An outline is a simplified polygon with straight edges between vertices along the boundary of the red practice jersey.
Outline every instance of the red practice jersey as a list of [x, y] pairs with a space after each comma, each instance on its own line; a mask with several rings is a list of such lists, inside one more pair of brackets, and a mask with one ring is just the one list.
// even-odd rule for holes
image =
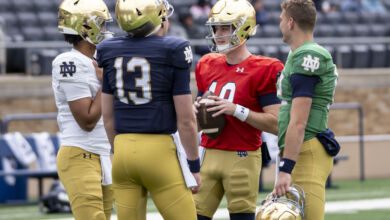
[[[238, 65], [231, 65], [227, 64], [224, 54], [211, 53], [202, 57], [198, 63], [195, 72], [198, 90], [203, 93], [209, 90], [213, 92], [220, 97], [248, 108], [253, 111], [258, 112], [263, 112], [263, 109], [259, 102], [259, 96], [276, 92], [276, 87], [277, 73], [283, 69], [283, 65], [279, 60], [262, 56], [252, 55]], [[232, 116], [225, 115], [226, 121], [223, 131], [215, 141], [203, 134], [202, 137], [201, 145], [207, 148], [211, 148], [236, 151], [253, 151], [258, 149], [262, 145], [261, 136], [261, 131], [242, 121]]]

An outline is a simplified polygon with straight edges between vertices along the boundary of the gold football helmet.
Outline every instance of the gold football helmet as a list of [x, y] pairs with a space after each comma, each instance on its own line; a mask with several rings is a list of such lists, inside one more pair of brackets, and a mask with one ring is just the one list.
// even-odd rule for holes
[[58, 22], [58, 28], [61, 33], [73, 35], [78, 35], [89, 42], [93, 44], [97, 44], [107, 37], [113, 34], [107, 31], [105, 26], [107, 22], [112, 21], [111, 16], [107, 7], [103, 0], [65, 0], [59, 5]]
[[[256, 216], [256, 220], [304, 220], [304, 211], [305, 197], [303, 189], [299, 186], [295, 184], [291, 184], [290, 191], [287, 196], [289, 198], [274, 198], [270, 193], [267, 197], [262, 203], [262, 205], [259, 211]], [[293, 198], [295, 199], [288, 199]]]
[[[256, 23], [256, 13], [252, 5], [246, 0], [220, 0], [212, 7], [209, 18], [205, 25], [209, 27], [210, 35], [205, 37], [212, 42], [210, 49], [213, 52], [226, 52], [233, 48], [243, 44], [252, 36], [256, 33], [257, 26]], [[215, 36], [215, 25], [230, 25], [230, 35], [226, 36]], [[225, 38], [230, 37], [229, 43], [224, 45], [217, 45], [216, 40], [219, 38]]]
[[173, 11], [174, 11], [173, 6], [169, 4], [167, 0], [117, 0], [116, 7], [116, 15], [117, 21], [121, 29], [128, 33], [130, 36], [137, 37], [146, 37], [156, 32], [160, 29], [162, 22], [172, 15]]

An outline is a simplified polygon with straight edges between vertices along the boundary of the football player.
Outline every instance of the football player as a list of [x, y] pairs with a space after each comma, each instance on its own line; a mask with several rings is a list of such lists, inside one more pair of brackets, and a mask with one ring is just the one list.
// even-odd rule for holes
[[104, 39], [109, 33], [105, 31], [105, 25], [111, 18], [108, 8], [102, 0], [65, 0], [59, 5], [58, 30], [64, 34], [65, 41], [73, 45], [73, 50], [57, 55], [52, 64], [52, 85], [58, 112], [57, 120], [60, 131], [60, 138], [61, 146], [57, 156], [57, 169], [59, 177], [68, 194], [72, 211], [76, 220], [83, 220], [87, 219], [104, 220], [110, 219], [113, 206], [113, 192], [111, 186], [111, 172], [110, 147], [101, 116], [101, 91], [102, 69], [97, 68], [97, 64], [93, 57], [98, 43]]
[[[104, 124], [110, 141], [114, 150], [113, 169], [113, 186], [118, 218], [127, 220], [146, 219], [145, 211], [148, 191], [164, 219], [177, 220], [196, 220], [196, 211], [191, 192], [186, 186], [176, 153], [176, 148], [172, 135], [178, 130], [188, 157], [188, 162], [192, 174], [200, 185], [197, 134], [195, 116], [192, 111], [192, 101], [190, 87], [190, 68], [192, 61], [192, 54], [189, 42], [176, 37], [169, 37], [165, 36], [168, 30], [168, 18], [174, 10], [166, 0], [122, 1], [117, 1], [116, 10], [117, 21], [121, 29], [127, 32], [127, 36], [114, 38], [103, 41], [97, 48], [97, 54], [99, 66], [103, 67], [103, 89], [102, 100]], [[199, 189], [195, 188], [194, 193]]]
[[278, 79], [278, 97], [283, 101], [279, 113], [279, 131], [278, 138], [279, 146], [283, 152], [279, 168], [280, 172], [273, 192], [274, 196], [282, 196], [287, 192], [291, 182], [300, 185], [306, 194], [305, 219], [310, 220], [319, 220], [324, 219], [325, 191], [325, 184], [333, 166], [333, 158], [326, 151], [316, 136], [327, 131], [328, 110], [333, 101], [334, 94], [338, 76], [336, 68], [328, 51], [313, 41], [313, 32], [316, 20], [316, 9], [314, 3], [310, 0], [287, 0], [281, 4], [282, 12], [280, 16], [280, 28], [283, 35], [283, 41], [289, 44], [291, 48], [284, 70]]
[[[205, 154], [201, 169], [202, 185], [198, 194], [194, 196], [197, 208], [198, 218], [202, 220], [211, 219], [225, 193], [231, 220], [254, 220], [258, 191], [259, 177], [261, 165], [261, 152], [260, 147], [262, 143], [261, 136], [262, 130], [275, 134], [277, 133], [277, 116], [280, 103], [276, 95], [276, 80], [278, 72], [283, 69], [283, 64], [277, 59], [251, 54], [246, 47], [246, 41], [256, 33], [255, 10], [247, 0], [219, 0], [212, 8], [209, 19], [206, 24], [210, 30], [211, 50], [217, 53], [211, 53], [202, 57], [198, 63], [195, 71], [199, 97], [206, 91], [213, 91], [218, 96], [208, 96], [216, 102], [207, 104], [209, 111], [217, 111], [214, 116], [225, 114], [226, 123], [222, 132], [216, 139], [212, 139], [202, 134], [201, 146], [206, 148]], [[194, 109], [196, 113], [199, 106], [198, 99], [194, 104]]]

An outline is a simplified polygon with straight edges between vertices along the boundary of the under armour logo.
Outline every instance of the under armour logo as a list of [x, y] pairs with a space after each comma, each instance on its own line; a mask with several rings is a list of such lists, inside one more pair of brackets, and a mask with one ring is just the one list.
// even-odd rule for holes
[[187, 46], [184, 51], [185, 59], [187, 62], [187, 63], [191, 63], [193, 60], [193, 56], [192, 51], [190, 46]]
[[248, 156], [248, 152], [246, 151], [237, 151], [237, 155], [240, 157], [247, 157]]
[[70, 61], [68, 65], [65, 61], [61, 66], [60, 64], [60, 74], [64, 75], [63, 76], [63, 77], [67, 77], [68, 75], [73, 76], [73, 75], [76, 71], [76, 66], [75, 66], [73, 61]]
[[311, 55], [307, 55], [307, 57], [304, 57], [304, 60], [302, 64], [302, 67], [304, 67], [304, 70], [313, 72], [319, 68], [320, 64], [319, 59], [318, 57], [314, 57], [314, 60]]
[[[85, 153], [83, 153], [83, 158], [87, 158], [87, 154]], [[90, 156], [92, 156], [90, 152], [88, 155], [89, 159], [93, 158]]]
[[236, 72], [240, 72], [243, 73], [244, 69], [244, 67], [242, 68], [237, 67]]

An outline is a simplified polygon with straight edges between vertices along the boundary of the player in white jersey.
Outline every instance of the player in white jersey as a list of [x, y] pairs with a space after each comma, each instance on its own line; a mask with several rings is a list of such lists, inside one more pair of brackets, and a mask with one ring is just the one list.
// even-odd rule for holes
[[52, 85], [58, 112], [57, 120], [60, 131], [60, 140], [61, 146], [57, 156], [57, 169], [59, 177], [68, 194], [73, 214], [76, 220], [92, 219], [97, 220], [106, 220], [110, 219], [113, 206], [113, 193], [111, 187], [111, 172], [110, 147], [101, 116], [101, 91], [102, 69], [98, 68], [94, 56], [97, 44], [104, 39], [106, 34], [104, 24], [112, 18], [103, 0], [64, 0], [59, 7], [58, 27], [60, 32], [64, 34], [65, 40], [73, 45], [73, 49], [69, 52], [62, 53], [56, 57], [52, 64]]

